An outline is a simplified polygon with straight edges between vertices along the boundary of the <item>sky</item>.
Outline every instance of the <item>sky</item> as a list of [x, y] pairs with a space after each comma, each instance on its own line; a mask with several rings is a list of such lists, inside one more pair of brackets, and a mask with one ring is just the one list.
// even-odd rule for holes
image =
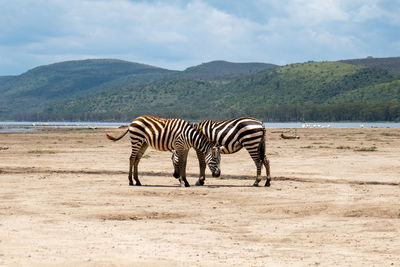
[[18, 75], [34, 67], [64, 61], [97, 58], [112, 58], [147, 64], [175, 70], [183, 70], [188, 67], [215, 60], [224, 60], [234, 62], [262, 62], [282, 65], [310, 61], [327, 61], [358, 58], [400, 56], [400, 1], [394, 0], [200, 0], [168, 0], [162, 1], [134, 0], [0, 0], [0, 75]]

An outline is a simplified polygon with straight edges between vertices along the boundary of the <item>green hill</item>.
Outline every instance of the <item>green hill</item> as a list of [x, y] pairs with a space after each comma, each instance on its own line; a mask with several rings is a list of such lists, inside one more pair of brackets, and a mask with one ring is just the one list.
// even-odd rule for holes
[[394, 74], [400, 74], [400, 57], [375, 58], [371, 57], [366, 57], [368, 58], [360, 59], [352, 59], [339, 61], [341, 62], [360, 66], [373, 67], [385, 69]]
[[[238, 81], [230, 85], [230, 94], [226, 94], [226, 98], [221, 103], [228, 103], [230, 98], [230, 108], [234, 114], [242, 115], [244, 110], [256, 117], [261, 118], [266, 121], [274, 120], [287, 121], [317, 120], [322, 121], [355, 120], [385, 121], [400, 120], [400, 109], [399, 80], [386, 70], [378, 68], [371, 68], [347, 64], [339, 62], [321, 62], [319, 63], [308, 63], [288, 65], [267, 73]], [[369, 110], [380, 110], [372, 114]]]
[[204, 63], [200, 65], [192, 67], [187, 68], [181, 75], [188, 78], [202, 78], [206, 79], [222, 77], [238, 75], [246, 75], [259, 72], [273, 69], [279, 67], [278, 65], [263, 63], [235, 63], [223, 61], [211, 61], [213, 62]]
[[16, 76], [0, 76], [0, 86], [5, 83], [14, 78]]
[[330, 99], [330, 102], [335, 103], [370, 103], [391, 102], [400, 103], [400, 80], [395, 80], [389, 82], [381, 83], [360, 88], [355, 89], [339, 95], [334, 97]]
[[[121, 119], [128, 120], [143, 114], [150, 114], [171, 117], [179, 116], [188, 119], [202, 119], [207, 118], [220, 119], [235, 116], [253, 116], [266, 120], [305, 120], [312, 116], [318, 121], [318, 115], [312, 111], [319, 112], [325, 120], [341, 120], [362, 119], [362, 114], [357, 118], [353, 118], [349, 113], [352, 107], [346, 104], [351, 103], [359, 109], [366, 109], [371, 105], [384, 102], [384, 107], [389, 101], [392, 105], [400, 102], [398, 82], [388, 71], [382, 69], [362, 67], [338, 62], [320, 62], [289, 65], [269, 71], [250, 75], [229, 81], [211, 80], [206, 81], [193, 79], [177, 78], [145, 84], [134, 84], [118, 87], [82, 98], [59, 104], [46, 111], [50, 113], [68, 114], [68, 119], [94, 119], [97, 115], [100, 119], [113, 120]], [[395, 113], [383, 119], [391, 118], [393, 120], [400, 118], [400, 114]], [[362, 93], [371, 97], [365, 98], [356, 97]], [[74, 111], [78, 111], [79, 117], [74, 116]], [[380, 94], [384, 87], [386, 94]], [[371, 120], [379, 119], [370, 117]]]
[[[400, 121], [400, 78], [390, 70], [377, 66], [370, 67], [342, 62], [312, 62], [288, 65], [280, 67], [271, 64], [253, 63], [232, 63], [221, 61], [216, 61], [189, 68], [184, 71], [172, 71], [141, 64], [115, 60], [87, 60], [81, 61], [64, 62], [36, 68], [22, 75], [0, 79], [0, 119], [35, 120], [123, 120], [128, 121], [139, 115], [148, 114], [169, 117], [179, 117], [195, 120], [208, 118], [219, 119], [237, 116], [252, 116], [267, 121], [290, 121], [313, 120], [327, 121], [348, 120], [383, 120]], [[391, 66], [395, 65], [396, 59], [391, 59]]]
[[0, 83], [0, 118], [12, 118], [15, 114], [41, 112], [46, 107], [59, 101], [63, 101], [103, 90], [103, 89], [112, 87], [118, 84], [131, 83], [137, 80], [145, 79], [147, 80], [160, 74], [171, 73], [171, 71], [142, 64], [128, 62], [119, 60], [99, 59], [70, 61], [37, 67], [21, 75], [11, 77]]
[[193, 79], [214, 79], [214, 77], [222, 77], [226, 80], [241, 75], [270, 68], [276, 65], [260, 63], [232, 63], [219, 61], [206, 63], [183, 72], [173, 71], [142, 64], [110, 59], [93, 59], [62, 62], [38, 67], [18, 76], [6, 76], [0, 77], [0, 119], [39, 119], [38, 114], [56, 103], [79, 99], [87, 95], [91, 95], [101, 91], [135, 86], [142, 83], [149, 83], [161, 80], [180, 79], [184, 78]]
[[[243, 79], [231, 85], [231, 94], [239, 97], [243, 101], [237, 102], [236, 106], [258, 105], [295, 104], [301, 104], [307, 102], [311, 102], [316, 104], [331, 103], [330, 98], [358, 88], [362, 88], [373, 84], [377, 84], [391, 81], [395, 78], [386, 70], [368, 68], [351, 65], [338, 62], [322, 62], [320, 63], [308, 63], [288, 65], [267, 73], [256, 75], [248, 79]], [[247, 91], [242, 89], [247, 87]]]

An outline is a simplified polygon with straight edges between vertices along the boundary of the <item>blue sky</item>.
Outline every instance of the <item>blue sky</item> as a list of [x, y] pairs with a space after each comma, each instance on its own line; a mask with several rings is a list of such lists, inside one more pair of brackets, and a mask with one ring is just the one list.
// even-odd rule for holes
[[215, 60], [225, 60], [235, 62], [263, 62], [281, 65], [312, 60], [316, 61], [335, 60], [354, 58], [400, 56], [400, 1], [386, 0], [256, 0], [252, 1], [230, 0], [172, 0], [166, 1], [92, 0], [12, 0], [0, 0], [0, 75], [17, 75], [37, 66], [61, 61], [94, 58], [114, 58], [153, 65], [166, 68], [182, 70], [188, 67]]

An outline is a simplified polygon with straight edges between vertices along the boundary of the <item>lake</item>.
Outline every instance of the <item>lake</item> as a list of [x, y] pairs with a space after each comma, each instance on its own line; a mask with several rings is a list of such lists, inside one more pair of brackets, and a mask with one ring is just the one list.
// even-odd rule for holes
[[[130, 122], [14, 122], [0, 122], [0, 133], [23, 132], [28, 132], [36, 130], [30, 127], [99, 127], [118, 127], [122, 125], [128, 125]], [[386, 128], [400, 128], [400, 122], [269, 122], [263, 124], [268, 128], [371, 128], [375, 127]]]

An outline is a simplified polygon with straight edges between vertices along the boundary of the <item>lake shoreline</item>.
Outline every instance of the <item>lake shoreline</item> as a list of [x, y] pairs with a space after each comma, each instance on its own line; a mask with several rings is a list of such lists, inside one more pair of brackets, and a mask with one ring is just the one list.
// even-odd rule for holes
[[[264, 122], [265, 128], [400, 128], [400, 122]], [[124, 125], [129, 125], [131, 122], [56, 122], [58, 121], [50, 122], [30, 122], [0, 121], [0, 128], [14, 128], [37, 127], [92, 127], [117, 128]]]

